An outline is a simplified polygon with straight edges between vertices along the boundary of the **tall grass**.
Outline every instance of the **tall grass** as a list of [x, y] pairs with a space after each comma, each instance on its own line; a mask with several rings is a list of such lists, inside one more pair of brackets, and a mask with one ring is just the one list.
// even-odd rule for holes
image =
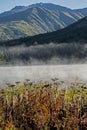
[[63, 81], [59, 81], [58, 79], [52, 79], [52, 83], [47, 81], [43, 83], [34, 83], [29, 80], [26, 80], [22, 86], [20, 82], [16, 82], [16, 85], [8, 85], [8, 87], [4, 89], [0, 89], [0, 130], [87, 130], [87, 88], [85, 84], [81, 83], [71, 83], [69, 88], [66, 89], [61, 87], [65, 84]]

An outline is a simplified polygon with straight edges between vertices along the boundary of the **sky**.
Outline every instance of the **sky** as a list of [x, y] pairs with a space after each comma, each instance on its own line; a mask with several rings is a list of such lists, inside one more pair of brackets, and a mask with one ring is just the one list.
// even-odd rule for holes
[[36, 3], [42, 2], [45, 3], [53, 3], [63, 6], [73, 9], [83, 8], [87, 7], [87, 0], [0, 0], [1, 1], [0, 6], [0, 13], [11, 9], [16, 6], [23, 5], [25, 6], [30, 5]]

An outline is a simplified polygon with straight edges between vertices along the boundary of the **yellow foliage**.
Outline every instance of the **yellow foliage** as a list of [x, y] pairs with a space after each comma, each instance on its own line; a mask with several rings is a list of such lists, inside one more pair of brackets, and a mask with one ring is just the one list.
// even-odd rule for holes
[[9, 122], [6, 124], [5, 130], [16, 130], [15, 125], [13, 123]]

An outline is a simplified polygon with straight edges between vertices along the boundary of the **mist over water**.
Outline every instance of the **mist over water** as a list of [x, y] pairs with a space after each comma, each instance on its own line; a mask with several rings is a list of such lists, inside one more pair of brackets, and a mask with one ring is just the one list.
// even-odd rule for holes
[[0, 67], [0, 87], [5, 86], [6, 86], [6, 83], [15, 83], [15, 81], [19, 81], [23, 82], [25, 79], [29, 79], [34, 82], [40, 81], [44, 81], [49, 80], [52, 78], [56, 78], [54, 77], [61, 79], [59, 80], [63, 80], [67, 82], [78, 80], [78, 81], [82, 81], [87, 82], [87, 64], [80, 64], [76, 65], [52, 65], [36, 66], [23, 66], [7, 67]]
[[87, 63], [87, 44], [83, 43], [84, 44], [76, 43], [50, 43], [48, 44], [38, 45], [38, 44], [30, 46], [21, 45], [19, 46], [5, 47], [1, 47], [0, 50], [0, 65], [6, 65], [4, 64], [11, 65], [48, 65], [46, 64], [51, 65], [68, 64], [73, 64], [73, 63], [75, 64], [80, 63], [78, 64]]
[[2, 65], [2, 67], [0, 67], [0, 86], [6, 86], [6, 83], [15, 83], [15, 81], [19, 81], [23, 82], [25, 79], [29, 79], [35, 82], [40, 81], [50, 80], [51, 78], [55, 78], [55, 77], [65, 81], [68, 82], [77, 80], [87, 82], [87, 45], [83, 43], [84, 44], [69, 43], [71, 44], [65, 43], [57, 44], [51, 43], [49, 44], [39, 45], [27, 46], [23, 45], [12, 47], [1, 47], [0, 50], [0, 65]]

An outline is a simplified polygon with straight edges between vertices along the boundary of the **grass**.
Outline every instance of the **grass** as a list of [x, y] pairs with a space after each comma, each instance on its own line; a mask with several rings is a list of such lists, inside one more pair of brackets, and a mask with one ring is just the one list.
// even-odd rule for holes
[[61, 87], [65, 84], [65, 83], [56, 79], [52, 79], [52, 83], [47, 81], [43, 83], [34, 83], [29, 80], [26, 80], [21, 86], [20, 82], [16, 82], [16, 85], [7, 85], [9, 86], [3, 89], [0, 89], [0, 130], [87, 130], [87, 89], [86, 84], [82, 83], [71, 83], [69, 88], [66, 89]]

